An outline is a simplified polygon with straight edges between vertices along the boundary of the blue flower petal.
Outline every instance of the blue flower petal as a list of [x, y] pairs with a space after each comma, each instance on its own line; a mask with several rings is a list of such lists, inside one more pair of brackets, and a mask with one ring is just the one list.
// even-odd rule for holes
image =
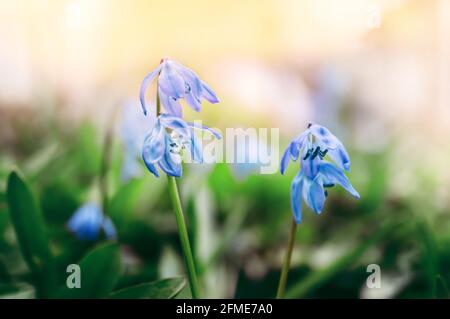
[[169, 114], [178, 117], [182, 118], [182, 109], [179, 100], [172, 97], [170, 97], [166, 94], [160, 89], [159, 90], [159, 97], [161, 102]]
[[104, 217], [103, 224], [102, 226], [106, 236], [109, 239], [114, 239], [117, 237], [117, 233], [114, 225], [112, 221], [109, 217]]
[[101, 210], [96, 204], [92, 203], [87, 203], [76, 210], [70, 219], [67, 224], [68, 229], [75, 234], [78, 239], [83, 240], [90, 240], [92, 241], [98, 239], [103, 217]]
[[187, 122], [187, 125], [193, 128], [199, 129], [207, 131], [212, 134], [218, 139], [220, 139], [222, 138], [220, 133], [213, 129], [209, 128], [209, 127], [204, 125], [200, 125], [194, 122]]
[[167, 174], [171, 176], [177, 177], [181, 177], [182, 175], [182, 164], [174, 161], [171, 156], [170, 153], [166, 152], [163, 157], [158, 163], [161, 169]]
[[172, 65], [171, 61], [166, 60], [163, 63], [162, 69], [159, 76], [158, 81], [158, 86], [164, 93], [170, 97], [179, 98], [184, 97], [185, 93], [185, 82], [182, 76], [177, 72], [175, 67]]
[[346, 190], [356, 198], [360, 198], [359, 194], [353, 187], [348, 179], [343, 172], [330, 163], [322, 162], [319, 166], [319, 170], [322, 177], [323, 184], [339, 184]]
[[295, 222], [298, 224], [301, 222], [302, 216], [302, 197], [303, 181], [304, 177], [302, 173], [300, 172], [299, 172], [294, 179], [291, 185], [291, 206], [293, 210]]
[[298, 159], [299, 155], [301, 149], [303, 149], [304, 143], [309, 133], [310, 132], [306, 131], [304, 132], [294, 139], [292, 141], [290, 144], [290, 152], [292, 160], [296, 161]]
[[198, 163], [203, 163], [203, 156], [201, 144], [197, 138], [195, 134], [193, 127], [191, 130], [191, 142], [190, 140], [191, 146], [191, 155], [193, 160]]
[[191, 108], [197, 112], [199, 112], [201, 109], [201, 103], [200, 99], [196, 97], [192, 91], [185, 95], [185, 100]]
[[337, 146], [335, 149], [330, 149], [327, 154], [340, 168], [346, 170], [346, 171], [350, 171], [350, 160], [349, 155], [343, 144], [338, 140], [335, 141], [335, 142]]
[[200, 101], [202, 90], [202, 84], [199, 78], [196, 73], [187, 67], [175, 61], [171, 61], [179, 74], [183, 77], [184, 80], [187, 85], [186, 89], [186, 93], [191, 93], [191, 94], [196, 100]]
[[219, 101], [219, 100], [215, 93], [205, 82], [201, 81], [202, 87], [202, 97], [211, 103], [218, 103]]
[[163, 126], [171, 129], [174, 130], [179, 134], [183, 136], [189, 136], [190, 132], [188, 126], [186, 122], [180, 118], [167, 114], [162, 114], [158, 117], [160, 121]]
[[158, 121], [151, 133], [146, 137], [143, 144], [142, 154], [143, 160], [144, 158], [145, 163], [154, 164], [159, 161], [162, 157], [164, 153], [165, 149], [165, 144], [164, 135], [166, 134], [164, 128], [161, 124], [159, 120]]
[[324, 189], [320, 179], [316, 177], [314, 180], [308, 179], [310, 178], [305, 178], [303, 186], [303, 197], [306, 203], [315, 213], [319, 214], [321, 213], [326, 199]]
[[291, 143], [285, 150], [282, 156], [281, 162], [280, 165], [280, 170], [282, 175], [283, 175], [291, 159]]
[[310, 159], [312, 158], [310, 157], [305, 160], [303, 158], [301, 161], [301, 169], [305, 176], [312, 180], [315, 179], [319, 171], [319, 165], [321, 161], [319, 157], [315, 157], [314, 159]]
[[309, 130], [314, 137], [315, 137], [317, 142], [322, 149], [333, 149], [337, 148], [336, 140], [337, 141], [339, 141], [328, 129], [323, 126], [315, 124], [311, 124], [313, 125], [310, 125]]
[[151, 83], [152, 81], [160, 71], [161, 69], [161, 65], [159, 65], [156, 69], [147, 75], [143, 80], [141, 84], [140, 91], [140, 100], [143, 112], [144, 112], [145, 116], [147, 113], [145, 102], [145, 93], [148, 87]]
[[146, 166], [149, 171], [157, 177], [159, 177], [159, 174], [154, 164], [150, 163], [145, 160], [144, 156], [143, 155], [143, 159]]
[[[164, 156], [159, 160], [158, 164], [163, 171], [170, 176], [181, 177], [182, 173], [182, 168], [181, 159], [180, 155], [171, 153], [171, 150], [168, 146], [165, 151]], [[165, 136], [165, 143], [166, 145], [170, 145], [171, 141], [169, 136], [167, 133]]]

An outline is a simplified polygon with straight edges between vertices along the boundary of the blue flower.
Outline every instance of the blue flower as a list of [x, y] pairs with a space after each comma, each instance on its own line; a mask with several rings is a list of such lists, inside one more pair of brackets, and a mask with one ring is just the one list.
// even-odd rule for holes
[[93, 241], [98, 239], [102, 229], [108, 239], [116, 238], [116, 231], [113, 223], [111, 219], [103, 214], [99, 206], [94, 203], [87, 203], [76, 210], [70, 219], [67, 224], [68, 229], [75, 234], [76, 237], [80, 240], [84, 240]]
[[[352, 195], [358, 199], [360, 196], [343, 172], [343, 168], [348, 171], [350, 168], [350, 160], [348, 154], [343, 145], [329, 130], [322, 126], [316, 125], [309, 125], [308, 129], [292, 141], [284, 152], [281, 162], [281, 170], [282, 175], [291, 159], [295, 161], [300, 158], [301, 168], [291, 184], [291, 205], [293, 210], [294, 218], [297, 224], [301, 222], [302, 216], [302, 199], [315, 213], [320, 214], [323, 209], [327, 194], [326, 188], [339, 184]], [[338, 167], [329, 162], [322, 160], [328, 154]]]
[[219, 101], [213, 90], [204, 82], [190, 69], [175, 61], [170, 59], [162, 59], [160, 65], [154, 70], [146, 76], [142, 82], [140, 90], [140, 99], [144, 114], [147, 114], [145, 99], [145, 92], [154, 79], [158, 77], [157, 82], [159, 98], [167, 113], [174, 116], [182, 117], [182, 113], [180, 99], [184, 99], [192, 109], [198, 112], [201, 108], [202, 98], [212, 103], [218, 103]]
[[186, 149], [190, 152], [192, 160], [199, 163], [203, 163], [203, 158], [201, 144], [198, 140], [193, 129], [199, 129], [207, 131], [213, 134], [216, 138], [220, 139], [221, 137], [219, 133], [207, 127], [193, 123], [186, 122], [180, 118], [167, 114], [161, 114], [157, 119], [155, 126], [145, 139], [142, 151], [142, 157], [146, 166], [150, 172], [159, 178], [159, 174], [156, 165], [170, 176], [181, 177], [182, 173], [182, 157]]
[[301, 152], [305, 157], [308, 152], [315, 157], [320, 154], [322, 158], [326, 153], [342, 170], [350, 171], [350, 159], [347, 151], [341, 141], [335, 136], [325, 127], [315, 124], [309, 124], [307, 129], [297, 137], [293, 139], [286, 149], [282, 157], [281, 164], [281, 172], [283, 175], [291, 159], [296, 162]]

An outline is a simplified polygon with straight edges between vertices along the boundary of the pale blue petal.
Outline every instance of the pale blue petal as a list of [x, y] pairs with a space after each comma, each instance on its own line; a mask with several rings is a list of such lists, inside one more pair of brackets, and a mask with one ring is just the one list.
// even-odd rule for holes
[[103, 229], [107, 238], [110, 239], [114, 239], [117, 237], [117, 233], [114, 225], [112, 221], [109, 217], [104, 217], [103, 225]]
[[359, 194], [353, 187], [348, 179], [343, 172], [330, 163], [322, 162], [319, 167], [320, 175], [322, 176], [323, 184], [339, 184], [356, 198], [360, 198]]
[[190, 132], [188, 126], [186, 122], [180, 118], [167, 114], [161, 114], [159, 118], [163, 126], [174, 130], [179, 134], [183, 136], [189, 136]]
[[147, 136], [143, 143], [142, 156], [146, 164], [154, 164], [159, 161], [162, 157], [164, 153], [165, 149], [165, 144], [164, 135], [166, 134], [164, 128], [159, 121], [158, 121], [151, 133]]
[[177, 72], [175, 68], [170, 61], [164, 61], [162, 69], [160, 75], [158, 79], [158, 86], [164, 93], [170, 97], [179, 98], [184, 97], [185, 93], [185, 82], [182, 76]]
[[70, 219], [67, 224], [68, 229], [75, 234], [76, 237], [81, 240], [94, 240], [98, 239], [99, 233], [101, 226], [103, 217], [101, 210], [99, 206], [93, 203], [87, 203], [76, 210]]
[[159, 177], [159, 174], [154, 164], [147, 162], [143, 156], [143, 158], [144, 162], [148, 170], [157, 177]]
[[147, 75], [143, 80], [141, 84], [140, 91], [140, 100], [142, 108], [143, 111], [146, 116], [147, 113], [145, 101], [145, 93], [148, 87], [151, 83], [152, 81], [160, 71], [161, 69], [161, 65], [159, 65], [156, 69]]
[[201, 103], [200, 99], [195, 96], [192, 91], [188, 93], [184, 96], [185, 100], [191, 108], [197, 112], [199, 112], [201, 109]]
[[302, 173], [300, 172], [299, 172], [294, 179], [291, 185], [291, 206], [293, 210], [295, 222], [298, 224], [301, 222], [302, 216], [302, 197], [303, 181], [304, 177]]
[[191, 146], [191, 152], [192, 158], [195, 162], [199, 163], [203, 163], [203, 157], [201, 143], [197, 138], [195, 134], [193, 127], [191, 130], [191, 142], [190, 140]]
[[167, 174], [171, 176], [177, 177], [181, 177], [182, 175], [182, 164], [180, 163], [176, 163], [172, 158], [169, 152], [166, 152], [163, 157], [158, 163], [161, 169]]
[[190, 92], [193, 96], [195, 98], [199, 101], [200, 101], [202, 89], [202, 84], [199, 78], [196, 73], [187, 67], [177, 62], [173, 61], [171, 61], [171, 62], [176, 69], [177, 72], [182, 76], [184, 80], [187, 85], [186, 90], [186, 94]]
[[309, 156], [306, 160], [302, 158], [301, 163], [301, 170], [305, 175], [307, 177], [312, 180], [315, 179], [319, 171], [319, 166], [320, 160], [317, 156], [313, 159], [312, 160]]
[[162, 104], [169, 114], [178, 117], [182, 118], [182, 110], [181, 105], [178, 99], [171, 97], [170, 97], [164, 93], [160, 88], [159, 91], [159, 97]]
[[209, 127], [204, 125], [200, 125], [194, 122], [187, 122], [187, 125], [193, 128], [207, 131], [212, 134], [218, 139], [221, 139], [221, 134], [215, 130], [210, 128]]
[[291, 141], [289, 148], [290, 146], [290, 152], [292, 160], [296, 161], [298, 159], [300, 151], [303, 147], [305, 141], [308, 136], [309, 132], [307, 131], [305, 131], [296, 138]]
[[349, 155], [343, 144], [338, 140], [335, 141], [335, 142], [337, 146], [335, 149], [332, 149], [328, 151], [328, 155], [340, 168], [345, 170], [348, 171], [350, 170], [350, 160]]
[[202, 87], [202, 97], [211, 103], [218, 103], [219, 101], [219, 100], [215, 93], [205, 82], [201, 81]]
[[322, 150], [327, 149], [333, 149], [337, 148], [336, 140], [337, 142], [338, 140], [328, 129], [323, 126], [315, 124], [312, 124], [309, 128], [309, 130], [314, 137], [316, 138], [317, 142], [321, 148]]
[[303, 197], [306, 203], [315, 213], [319, 214], [321, 213], [326, 199], [324, 189], [322, 184], [320, 178], [316, 178], [313, 180], [306, 178], [305, 177], [303, 187]]
[[288, 145], [288, 146], [285, 150], [282, 156], [280, 167], [281, 174], [285, 174], [284, 173], [291, 159], [290, 145]]

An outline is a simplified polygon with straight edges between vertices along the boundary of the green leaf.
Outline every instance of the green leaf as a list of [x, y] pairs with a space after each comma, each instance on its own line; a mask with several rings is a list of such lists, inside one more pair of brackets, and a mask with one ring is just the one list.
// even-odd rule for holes
[[[79, 263], [80, 269], [80, 288], [68, 288], [66, 282], [59, 290], [54, 297], [59, 298], [102, 298], [107, 296], [115, 286], [119, 279], [122, 273], [120, 255], [120, 250], [118, 244], [107, 243], [99, 246], [87, 254]], [[68, 278], [72, 273], [68, 273]]]
[[49, 242], [42, 214], [28, 186], [18, 174], [14, 171], [9, 175], [7, 187], [7, 197], [11, 220], [14, 226], [20, 248], [23, 256], [33, 274], [37, 286], [38, 294], [45, 295], [54, 288], [54, 264], [52, 255], [49, 246]]
[[185, 278], [169, 278], [147, 283], [145, 283], [122, 289], [118, 291], [112, 293], [108, 298], [117, 299], [171, 299], [175, 297], [182, 290], [186, 284]]

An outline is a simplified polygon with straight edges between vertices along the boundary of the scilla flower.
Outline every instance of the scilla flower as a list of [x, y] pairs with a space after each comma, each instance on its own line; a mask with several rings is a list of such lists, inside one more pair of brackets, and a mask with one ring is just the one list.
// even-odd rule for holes
[[283, 175], [290, 160], [296, 161], [301, 153], [305, 156], [309, 154], [315, 157], [319, 155], [323, 158], [326, 154], [342, 169], [348, 171], [350, 170], [350, 158], [344, 146], [337, 137], [332, 134], [327, 128], [316, 124], [309, 124], [307, 130], [306, 130], [296, 138], [293, 139], [286, 149], [282, 157], [281, 164], [281, 172]]
[[83, 240], [93, 241], [98, 239], [102, 230], [108, 239], [115, 238], [116, 236], [116, 231], [111, 219], [103, 214], [99, 206], [94, 203], [87, 203], [76, 210], [70, 219], [67, 225], [68, 229], [75, 234], [78, 239]]
[[297, 224], [301, 222], [302, 214], [302, 199], [315, 213], [319, 214], [322, 212], [327, 194], [326, 188], [339, 184], [346, 190], [355, 197], [359, 199], [359, 194], [353, 187], [341, 169], [329, 162], [324, 161], [323, 158], [327, 155], [340, 167], [350, 170], [350, 162], [348, 154], [341, 142], [323, 126], [315, 125], [310, 125], [307, 130], [291, 142], [283, 155], [281, 163], [281, 171], [283, 174], [290, 159], [295, 161], [300, 157], [300, 170], [294, 179], [291, 186], [291, 204], [293, 211], [295, 220]]
[[192, 160], [199, 163], [203, 162], [201, 145], [195, 134], [194, 129], [199, 129], [207, 131], [213, 134], [216, 138], [220, 139], [221, 135], [208, 127], [186, 122], [180, 118], [167, 114], [161, 114], [157, 119], [156, 123], [153, 129], [145, 139], [142, 152], [142, 156], [146, 166], [155, 176], [159, 177], [156, 165], [170, 176], [181, 177], [182, 173], [182, 165], [181, 165], [183, 153], [186, 151], [190, 152]]
[[157, 77], [157, 82], [159, 98], [167, 113], [174, 116], [181, 117], [182, 115], [180, 100], [184, 99], [192, 109], [198, 112], [201, 108], [202, 99], [205, 99], [211, 103], [218, 103], [219, 101], [216, 95], [210, 87], [204, 82], [190, 69], [171, 59], [162, 59], [160, 65], [154, 70], [146, 76], [142, 82], [140, 90], [140, 99], [144, 114], [147, 114], [145, 99], [145, 92], [153, 80]]

